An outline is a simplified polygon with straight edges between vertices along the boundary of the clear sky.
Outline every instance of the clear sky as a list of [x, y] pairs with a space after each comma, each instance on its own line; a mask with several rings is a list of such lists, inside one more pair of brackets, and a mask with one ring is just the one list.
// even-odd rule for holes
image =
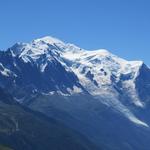
[[73, 43], [83, 48], [88, 49], [96, 49], [103, 48], [107, 49], [113, 53], [118, 55], [129, 60], [143, 60], [146, 64], [150, 65], [150, 1], [148, 0], [0, 0], [0, 49], [5, 49], [17, 42], [28, 42], [36, 38], [49, 35], [56, 37], [67, 42]]

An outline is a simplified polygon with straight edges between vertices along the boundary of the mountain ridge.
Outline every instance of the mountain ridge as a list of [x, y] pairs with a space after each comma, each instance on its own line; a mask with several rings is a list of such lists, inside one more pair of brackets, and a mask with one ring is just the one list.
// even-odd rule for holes
[[[0, 86], [9, 91], [16, 101], [34, 110], [42, 112], [46, 115], [62, 121], [63, 123], [76, 130], [80, 130], [80, 132], [98, 144], [98, 139], [111, 142], [112, 139], [102, 139], [100, 134], [95, 134], [97, 130], [101, 134], [101, 128], [105, 129], [104, 127], [110, 124], [117, 130], [117, 125], [123, 127], [120, 129], [120, 133], [125, 134], [125, 139], [133, 135], [123, 133], [125, 132], [122, 130], [128, 130], [128, 127], [123, 126], [122, 122], [127, 125], [131, 125], [130, 130], [134, 129], [144, 134], [149, 138], [145, 132], [145, 130], [149, 132], [150, 120], [148, 117], [150, 101], [150, 69], [145, 65], [143, 61], [128, 61], [117, 56], [104, 49], [89, 51], [78, 47], [73, 44], [63, 42], [57, 39], [50, 37], [40, 38], [29, 43], [18, 43], [11, 47], [6, 52], [0, 52]], [[105, 132], [110, 132], [111, 136], [115, 135], [120, 138], [118, 134], [106, 129]], [[114, 125], [105, 118], [105, 116], [110, 118], [114, 124]], [[134, 141], [131, 142], [127, 140], [127, 143], [129, 143], [134, 147]], [[117, 137], [113, 142], [114, 146], [118, 146], [116, 143]], [[74, 118], [74, 120], [70, 119], [67, 114], [68, 114]], [[58, 113], [59, 111], [66, 115], [62, 115]], [[119, 118], [117, 124], [115, 118]], [[86, 125], [87, 130], [84, 129], [84, 125]], [[121, 145], [125, 149], [126, 145]], [[100, 122], [104, 120], [104, 124]], [[90, 119], [94, 122], [89, 122]], [[81, 127], [82, 130], [77, 129]], [[79, 120], [80, 124], [77, 123]]]
[[[107, 99], [111, 99], [112, 97], [117, 99], [121, 95], [117, 89], [126, 89], [127, 94], [130, 95], [131, 102], [137, 107], [144, 107], [145, 105], [143, 101], [141, 101], [137, 93], [136, 88], [135, 81], [138, 76], [140, 68], [145, 64], [141, 61], [127, 61], [117, 56], [112, 54], [108, 51], [104, 49], [89, 51], [82, 49], [72, 44], [67, 43], [67, 44], [53, 37], [48, 36], [38, 39], [34, 40], [29, 43], [18, 43], [10, 48], [4, 53], [8, 53], [8, 56], [12, 64], [14, 71], [10, 69], [3, 66], [4, 62], [0, 64], [2, 69], [1, 74], [8, 77], [12, 75], [13, 82], [17, 84], [17, 82], [27, 81], [29, 81], [22, 84], [23, 88], [31, 83], [30, 93], [33, 93], [39, 90], [42, 92], [49, 94], [56, 93], [68, 96], [73, 94], [77, 94], [88, 93], [100, 99], [107, 96]], [[133, 116], [131, 118], [128, 116], [130, 112], [122, 102], [115, 100], [111, 101], [101, 101], [104, 103], [111, 106], [116, 107], [116, 109], [122, 112], [134, 122], [136, 121], [146, 126], [149, 126], [139, 121]], [[30, 77], [26, 71], [34, 72], [31, 74], [37, 78]], [[18, 76], [22, 76], [22, 79], [18, 81]], [[5, 65], [11, 68], [9, 63]], [[28, 69], [21, 69], [26, 66]], [[22, 65], [19, 67], [20, 63]]]

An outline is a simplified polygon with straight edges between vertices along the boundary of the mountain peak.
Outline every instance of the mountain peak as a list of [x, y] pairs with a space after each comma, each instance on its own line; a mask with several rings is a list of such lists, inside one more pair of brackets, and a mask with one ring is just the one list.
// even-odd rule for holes
[[47, 44], [53, 44], [56, 43], [54, 44], [58, 43], [62, 44], [64, 43], [60, 40], [54, 37], [50, 36], [46, 36], [35, 40], [32, 41], [35, 43], [43, 42]]

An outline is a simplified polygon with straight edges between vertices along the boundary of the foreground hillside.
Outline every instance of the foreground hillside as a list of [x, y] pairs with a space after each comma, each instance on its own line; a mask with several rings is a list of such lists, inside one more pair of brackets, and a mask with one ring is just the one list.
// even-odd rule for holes
[[64, 150], [68, 149], [73, 150], [91, 150], [96, 149], [87, 139], [76, 132], [66, 127], [62, 124], [55, 120], [34, 112], [21, 106], [12, 100], [11, 97], [6, 94], [5, 95], [1, 89], [0, 91], [0, 144], [2, 145], [6, 145], [11, 148], [6, 148], [3, 146], [0, 147], [1, 150], [12, 150], [10, 149], [18, 150], [51, 150], [49, 149], [56, 150]]

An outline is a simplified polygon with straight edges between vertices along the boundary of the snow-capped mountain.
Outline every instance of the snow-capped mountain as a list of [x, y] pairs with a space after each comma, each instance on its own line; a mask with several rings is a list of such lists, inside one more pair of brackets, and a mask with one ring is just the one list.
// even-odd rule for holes
[[[98, 125], [100, 122], [99, 114], [101, 114], [99, 109], [103, 106], [110, 108], [110, 110], [122, 116], [135, 126], [149, 129], [150, 123], [150, 119], [144, 114], [149, 114], [150, 88], [150, 69], [141, 61], [129, 61], [122, 59], [106, 50], [102, 49], [98, 50], [85, 50], [73, 44], [63, 42], [55, 38], [49, 36], [44, 38], [36, 39], [29, 43], [17, 43], [5, 51], [0, 51], [0, 86], [8, 90], [14, 97], [17, 101], [34, 109], [42, 112], [52, 117], [52, 106], [59, 110], [63, 111], [68, 114], [87, 125], [93, 127], [93, 131], [85, 131], [86, 134], [92, 134], [97, 130], [99, 130]], [[67, 123], [72, 126], [72, 123], [67, 120]], [[57, 119], [62, 118], [58, 114]], [[93, 123], [88, 121], [93, 119]], [[93, 135], [97, 139], [98, 135]]]

